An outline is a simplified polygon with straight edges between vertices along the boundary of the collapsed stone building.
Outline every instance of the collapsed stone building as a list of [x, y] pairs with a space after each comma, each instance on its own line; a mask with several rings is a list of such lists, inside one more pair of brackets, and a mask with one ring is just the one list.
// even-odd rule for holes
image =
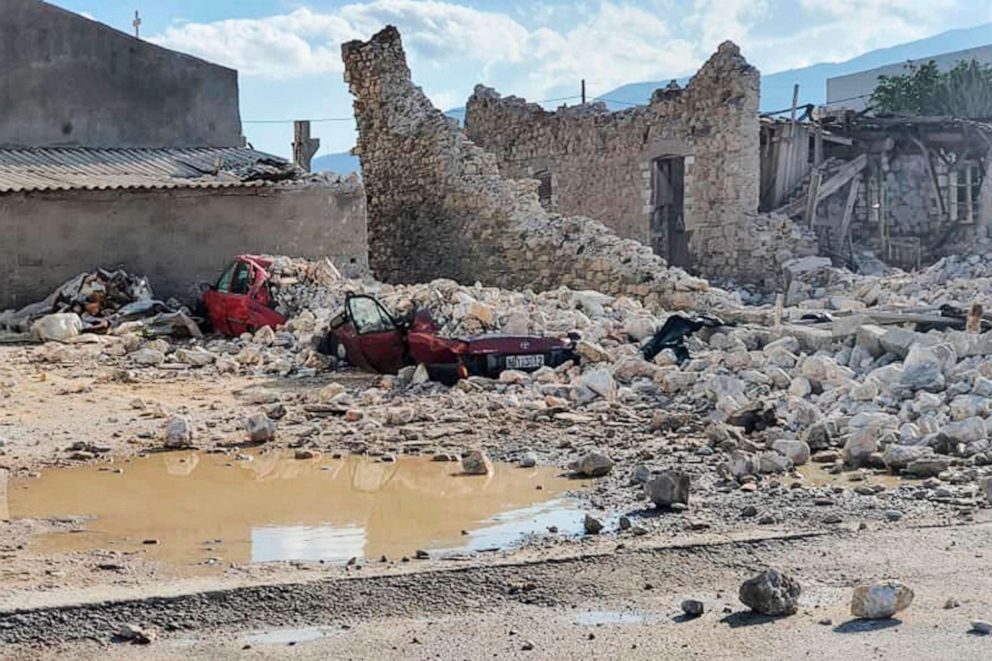
[[743, 58], [737, 46], [725, 41], [682, 90], [676, 82], [656, 91], [648, 104], [611, 113], [602, 101], [550, 111], [516, 97], [502, 97], [489, 87], [477, 86], [466, 107], [465, 130], [473, 141], [495, 154], [503, 176], [537, 178], [542, 205], [549, 211], [593, 216], [620, 235], [643, 242], [673, 265], [691, 269], [706, 275], [776, 286], [780, 262], [817, 252], [813, 238], [782, 216], [758, 215], [761, 166], [759, 144], [759, 72]]
[[992, 125], [983, 122], [945, 117], [883, 118], [842, 110], [794, 127], [795, 138], [769, 162], [768, 170], [782, 171], [783, 162], [792, 161], [793, 187], [779, 187], [777, 200], [771, 190], [767, 203], [782, 202], [779, 212], [816, 231], [821, 253], [838, 264], [854, 268], [864, 268], [863, 255], [869, 253], [885, 263], [905, 269], [917, 269], [946, 255], [971, 252], [987, 238], [992, 217], [992, 182], [986, 175], [992, 148]]
[[495, 155], [502, 176], [537, 179], [540, 204], [548, 211], [592, 216], [621, 236], [642, 241], [670, 263], [708, 276], [764, 285], [767, 290], [786, 287], [781, 266], [797, 258], [818, 254], [838, 265], [857, 269], [878, 268], [880, 262], [907, 269], [918, 268], [948, 254], [969, 250], [988, 235], [992, 185], [985, 176], [992, 124], [953, 118], [884, 119], [850, 111], [814, 113], [809, 106], [801, 118], [779, 119], [759, 115], [759, 74], [728, 41], [704, 64], [683, 90], [676, 82], [656, 91], [648, 104], [611, 113], [603, 102], [549, 110], [516, 97], [503, 97], [489, 87], [477, 86], [466, 107], [465, 132], [475, 143]]
[[[560, 285], [637, 296], [651, 304], [679, 307], [700, 306], [707, 283], [669, 265], [648, 246], [648, 236], [611, 209], [606, 188], [586, 198], [606, 219], [562, 215], [554, 209], [571, 209], [559, 192], [557, 205], [539, 199], [540, 182], [531, 171], [501, 172], [499, 156], [479, 145], [451, 119], [444, 116], [412, 82], [398, 31], [390, 25], [366, 42], [354, 41], [342, 45], [346, 81], [353, 95], [359, 136], [355, 153], [360, 157], [366, 189], [371, 269], [382, 279], [411, 283], [439, 277], [516, 288], [550, 289]], [[674, 240], [685, 240], [701, 273], [765, 280], [777, 273], [776, 262], [815, 251], [815, 241], [785, 217], [758, 216], [757, 111], [757, 72], [743, 61], [734, 45], [726, 43], [705, 68], [699, 83], [682, 98], [658, 98], [656, 107], [641, 112], [677, 118], [651, 132], [648, 114], [619, 113], [648, 132], [653, 164], [664, 154], [675, 154], [689, 184], [692, 229]], [[638, 171], [637, 207], [646, 227], [652, 214], [644, 210], [648, 172]], [[498, 101], [491, 92], [480, 90], [472, 107], [474, 133], [481, 129], [480, 100]], [[579, 111], [575, 123], [596, 127], [598, 109]], [[615, 128], [615, 148], [621, 149], [630, 132]], [[679, 229], [678, 214], [669, 213], [666, 227]], [[564, 192], [575, 189], [558, 178]], [[500, 131], [493, 118], [490, 130]]]

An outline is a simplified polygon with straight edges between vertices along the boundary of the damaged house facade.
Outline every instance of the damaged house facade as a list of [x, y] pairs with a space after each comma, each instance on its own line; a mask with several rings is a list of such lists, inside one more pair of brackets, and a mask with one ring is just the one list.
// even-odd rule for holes
[[864, 258], [869, 254], [887, 264], [908, 270], [917, 269], [949, 254], [973, 252], [975, 244], [987, 238], [992, 211], [992, 184], [986, 174], [992, 147], [992, 125], [978, 121], [945, 117], [883, 118], [843, 110], [798, 127], [800, 137], [789, 150], [804, 149], [811, 144], [809, 161], [800, 157], [801, 180], [779, 211], [812, 228], [818, 236], [821, 254], [837, 263], [862, 270], [869, 267]]
[[602, 102], [550, 110], [516, 97], [503, 98], [494, 90], [479, 85], [467, 103], [465, 129], [470, 139], [495, 155], [502, 176], [538, 179], [541, 204], [550, 212], [593, 216], [619, 235], [648, 245], [672, 265], [692, 269], [711, 277], [727, 277], [763, 283], [774, 261], [815, 252], [809, 240], [785, 219], [759, 215], [760, 168], [758, 107], [760, 74], [731, 42], [725, 42], [682, 90], [676, 83], [655, 92], [649, 104], [611, 113]]
[[238, 107], [238, 72], [145, 42], [39, 0], [7, 0], [0, 15], [0, 47], [5, 65], [0, 75], [0, 94], [5, 100], [0, 124], [0, 310], [38, 300], [67, 279], [98, 266], [123, 268], [150, 277], [160, 297], [189, 298], [191, 284], [213, 281], [234, 254], [272, 253], [331, 258], [345, 271], [362, 271], [367, 265], [364, 192], [358, 180], [306, 174], [283, 159], [245, 147]]

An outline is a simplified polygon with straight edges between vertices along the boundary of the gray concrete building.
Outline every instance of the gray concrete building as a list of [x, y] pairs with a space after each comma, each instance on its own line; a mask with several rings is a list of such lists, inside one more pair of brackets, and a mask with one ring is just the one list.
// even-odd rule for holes
[[933, 59], [941, 71], [947, 71], [962, 61], [976, 61], [983, 64], [992, 64], [992, 44], [985, 46], [935, 55], [906, 62], [898, 62], [864, 71], [827, 79], [827, 106], [834, 108], [846, 108], [854, 110], [862, 110], [867, 107], [870, 96], [876, 87], [880, 76], [893, 76], [907, 73], [907, 64], [925, 64]]
[[314, 175], [279, 181], [267, 180], [277, 168], [270, 156], [249, 150], [220, 148], [108, 150], [86, 148], [46, 149], [0, 149], [0, 305], [0, 309], [17, 308], [44, 297], [59, 284], [81, 272], [120, 266], [149, 278], [157, 297], [176, 297], [189, 303], [192, 285], [214, 281], [234, 255], [266, 253], [330, 259], [345, 273], [366, 270], [365, 193], [356, 178], [341, 179], [336, 175]]
[[365, 194], [358, 180], [307, 174], [283, 159], [243, 147], [236, 71], [164, 49], [39, 0], [0, 0], [0, 99], [0, 304], [0, 310], [29, 304], [80, 272], [120, 266], [150, 279], [157, 296], [187, 299], [192, 285], [212, 279], [238, 253], [289, 254], [312, 258], [329, 257], [346, 273], [367, 269]]
[[3, 109], [0, 115], [0, 146], [179, 147], [237, 147], [243, 145], [238, 104], [238, 80], [237, 71], [151, 44], [92, 20], [38, 0], [3, 0], [0, 4], [0, 93]]

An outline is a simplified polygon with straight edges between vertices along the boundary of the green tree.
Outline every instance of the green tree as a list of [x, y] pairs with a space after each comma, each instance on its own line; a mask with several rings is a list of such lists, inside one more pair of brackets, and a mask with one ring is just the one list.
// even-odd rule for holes
[[958, 62], [950, 71], [941, 72], [933, 60], [921, 65], [907, 64], [908, 73], [902, 75], [890, 76], [880, 76], [878, 84], [871, 96], [870, 104], [878, 115], [903, 117], [918, 116], [950, 116], [970, 118], [992, 118], [992, 66], [981, 64], [974, 60]]

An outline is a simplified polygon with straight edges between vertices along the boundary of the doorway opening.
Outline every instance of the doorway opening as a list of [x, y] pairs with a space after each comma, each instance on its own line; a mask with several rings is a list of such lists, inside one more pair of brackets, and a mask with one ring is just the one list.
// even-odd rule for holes
[[684, 219], [684, 188], [685, 158], [680, 156], [667, 156], [655, 159], [652, 163], [652, 198], [651, 239], [654, 252], [666, 258], [670, 265], [687, 269], [691, 267], [691, 255], [689, 249], [690, 233], [686, 231]]

